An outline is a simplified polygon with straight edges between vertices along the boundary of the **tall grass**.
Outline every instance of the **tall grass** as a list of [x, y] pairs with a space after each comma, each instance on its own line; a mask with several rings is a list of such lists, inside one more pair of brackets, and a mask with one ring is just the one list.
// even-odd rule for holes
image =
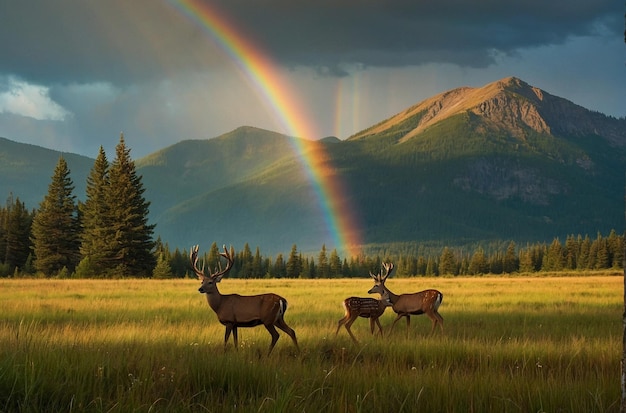
[[299, 353], [284, 333], [271, 356], [265, 356], [271, 339], [265, 328], [240, 329], [240, 349], [235, 351], [231, 340], [225, 351], [223, 347], [224, 330], [197, 289], [198, 283], [190, 280], [165, 281], [143, 280], [96, 281], [70, 280], [0, 280], [0, 412], [80, 412], [174, 411], [207, 412], [388, 412], [619, 412], [619, 373], [623, 279], [615, 276], [559, 277], [390, 279], [387, 284], [396, 294], [434, 287], [445, 293], [440, 312], [445, 319], [445, 333], [429, 336], [430, 322], [425, 316], [413, 317], [409, 332], [402, 321], [389, 333], [395, 314], [389, 309], [381, 318], [386, 337], [370, 336], [368, 321], [360, 319], [351, 328], [361, 342], [354, 344], [343, 330], [335, 337], [336, 322], [342, 317], [341, 301], [350, 295], [366, 296], [371, 280], [224, 280], [221, 284], [222, 293], [236, 292], [250, 294], [273, 290], [289, 300], [285, 321], [295, 329], [302, 349]]

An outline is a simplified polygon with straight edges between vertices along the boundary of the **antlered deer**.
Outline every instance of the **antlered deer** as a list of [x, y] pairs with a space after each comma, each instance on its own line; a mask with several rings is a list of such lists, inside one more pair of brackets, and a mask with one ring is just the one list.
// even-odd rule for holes
[[382, 270], [376, 275], [369, 273], [374, 280], [374, 286], [367, 292], [371, 294], [376, 293], [389, 295], [389, 299], [392, 304], [392, 308], [397, 315], [390, 329], [390, 333], [398, 320], [403, 317], [406, 317], [407, 323], [407, 335], [408, 335], [410, 324], [410, 316], [415, 315], [426, 314], [432, 322], [431, 335], [438, 323], [443, 333], [443, 317], [438, 313], [438, 309], [443, 299], [442, 293], [434, 289], [430, 289], [415, 293], [396, 295], [385, 286], [385, 281], [392, 272], [394, 267], [392, 263], [384, 263], [385, 274], [382, 274]]
[[382, 327], [379, 321], [379, 317], [383, 314], [387, 306], [391, 305], [388, 294], [385, 294], [381, 299], [354, 297], [346, 298], [343, 302], [345, 313], [344, 317], [338, 321], [338, 325], [335, 335], [337, 335], [342, 325], [344, 325], [348, 333], [354, 342], [358, 344], [358, 341], [350, 330], [350, 328], [354, 321], [359, 317], [369, 318], [371, 333], [374, 334], [374, 323], [378, 326], [381, 336], [383, 335]]
[[284, 314], [287, 309], [287, 301], [277, 294], [271, 293], [249, 296], [244, 296], [237, 294], [222, 295], [219, 291], [217, 285], [226, 274], [231, 270], [233, 263], [234, 250], [231, 245], [230, 252], [223, 246], [224, 251], [218, 254], [227, 260], [226, 268], [222, 270], [221, 263], [214, 273], [204, 274], [204, 264], [201, 270], [197, 268], [199, 245], [191, 247], [190, 260], [194, 271], [202, 283], [199, 292], [205, 294], [209, 305], [216, 314], [220, 323], [225, 326], [225, 333], [224, 346], [225, 348], [232, 331], [233, 335], [235, 348], [238, 349], [238, 327], [254, 327], [262, 324], [268, 330], [272, 338], [268, 353], [271, 353], [280, 335], [276, 330], [277, 327], [287, 333], [292, 339], [295, 345], [299, 349], [295, 332], [284, 322]]

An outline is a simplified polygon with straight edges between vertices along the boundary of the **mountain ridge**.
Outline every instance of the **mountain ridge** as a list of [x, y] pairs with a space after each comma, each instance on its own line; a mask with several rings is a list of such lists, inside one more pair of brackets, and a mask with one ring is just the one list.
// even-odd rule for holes
[[[399, 143], [409, 140], [437, 123], [464, 112], [471, 112], [478, 116], [500, 120], [500, 126], [505, 125], [512, 131], [519, 131], [518, 121], [538, 133], [572, 134], [600, 134], [617, 146], [626, 146], [626, 133], [613, 125], [621, 121], [590, 111], [565, 99], [550, 94], [515, 77], [509, 77], [488, 84], [482, 87], [472, 88], [466, 86], [447, 91], [426, 99], [383, 121], [370, 128], [351, 136], [347, 140], [355, 140], [382, 133], [397, 124], [415, 116], [419, 117], [418, 124], [403, 136]], [[520, 103], [514, 96], [524, 97], [526, 101]], [[581, 114], [589, 120], [580, 123]], [[607, 119], [611, 124], [606, 127]]]
[[[355, 221], [361, 222], [362, 240], [367, 248], [420, 243], [463, 245], [507, 239], [520, 243], [547, 240], [572, 233], [593, 234], [623, 227], [623, 174], [626, 161], [626, 119], [616, 119], [589, 110], [530, 85], [512, 76], [477, 88], [458, 88], [427, 99], [344, 140], [328, 137], [315, 142], [325, 151], [330, 174], [343, 182]], [[336, 247], [314, 186], [301, 167], [301, 155], [294, 150], [293, 138], [282, 134], [247, 126], [207, 140], [183, 140], [135, 161], [144, 182], [146, 199], [151, 202], [150, 220], [157, 224], [155, 233], [171, 246], [184, 248], [195, 243], [214, 242], [258, 246], [266, 253], [287, 253], [295, 243], [301, 251], [318, 251], [323, 244], [329, 249]], [[0, 191], [11, 192], [23, 198], [17, 189], [35, 189], [20, 178], [39, 182], [39, 201], [44, 196], [54, 165], [36, 175], [19, 173], [19, 167], [7, 168], [8, 178], [0, 182]], [[68, 162], [77, 189], [83, 183], [94, 160], [87, 158]], [[8, 151], [0, 139], [0, 169], [7, 156], [18, 156], [14, 150]], [[51, 150], [46, 164], [55, 164], [60, 153]], [[22, 154], [27, 169], [38, 163]]]

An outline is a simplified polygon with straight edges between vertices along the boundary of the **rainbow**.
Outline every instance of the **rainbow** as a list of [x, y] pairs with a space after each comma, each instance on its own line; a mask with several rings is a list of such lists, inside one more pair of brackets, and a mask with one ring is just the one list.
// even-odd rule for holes
[[346, 196], [346, 189], [330, 164], [328, 155], [323, 146], [312, 139], [319, 136], [297, 97], [293, 95], [292, 89], [269, 58], [263, 53], [262, 49], [252, 43], [218, 10], [208, 2], [199, 0], [169, 0], [170, 4], [178, 11], [199, 27], [230, 57], [232, 61], [255, 87], [273, 110], [282, 126], [292, 138], [291, 142], [300, 159], [308, 178], [315, 190], [328, 229], [338, 252], [354, 257], [360, 253], [361, 240], [360, 227], [355, 218], [355, 212]]

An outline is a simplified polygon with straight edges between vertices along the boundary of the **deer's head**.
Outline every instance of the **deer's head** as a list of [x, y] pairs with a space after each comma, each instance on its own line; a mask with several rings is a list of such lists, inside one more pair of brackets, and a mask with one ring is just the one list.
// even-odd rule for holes
[[389, 303], [389, 294], [384, 284], [386, 280], [393, 270], [394, 266], [393, 263], [383, 263], [380, 271], [376, 275], [370, 272], [370, 276], [374, 279], [374, 286], [367, 293], [372, 294], [376, 293], [380, 294], [383, 300], [387, 300]]
[[222, 270], [220, 262], [214, 272], [209, 271], [207, 275], [204, 270], [204, 261], [201, 269], [198, 268], [197, 263], [199, 258], [198, 255], [199, 245], [191, 247], [190, 259], [194, 272], [202, 284], [198, 291], [204, 294], [210, 294], [216, 292], [217, 288], [216, 284], [220, 282], [224, 275], [229, 272], [233, 264], [234, 249], [231, 245], [230, 252], [225, 245], [223, 246], [224, 252], [220, 252], [219, 255], [227, 260], [227, 266]]

